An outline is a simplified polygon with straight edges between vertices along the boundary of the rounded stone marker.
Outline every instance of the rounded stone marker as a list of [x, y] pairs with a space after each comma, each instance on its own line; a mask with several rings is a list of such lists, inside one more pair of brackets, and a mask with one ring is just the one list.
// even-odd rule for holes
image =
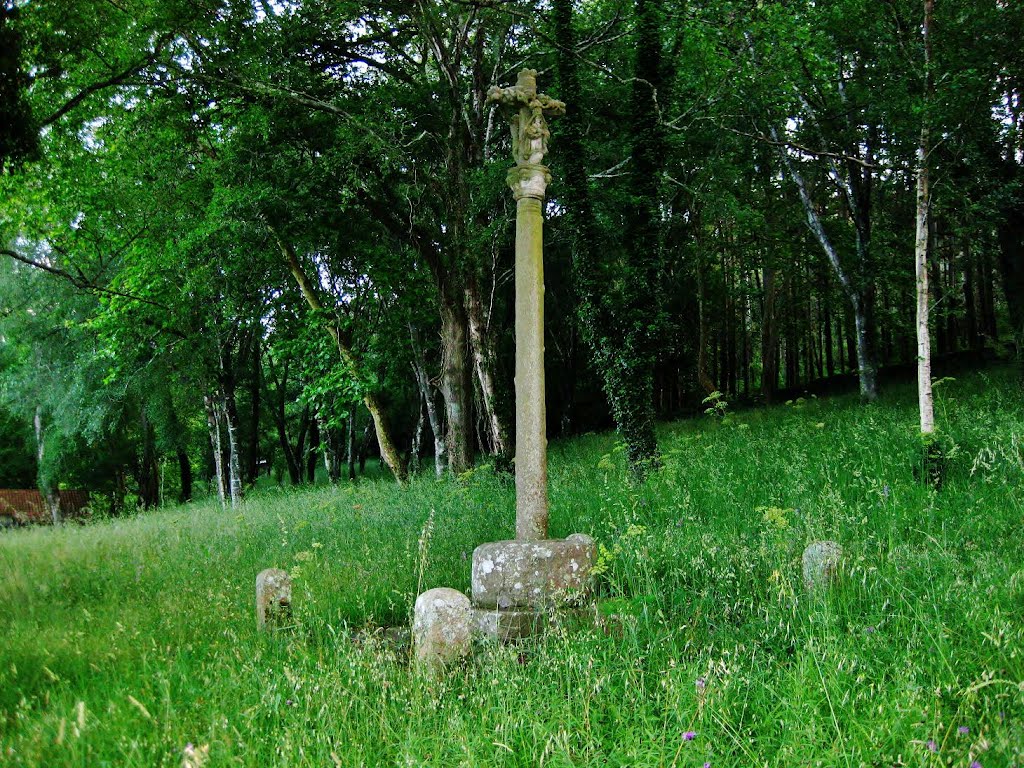
[[810, 592], [818, 587], [824, 586], [835, 580], [839, 574], [839, 568], [843, 554], [842, 546], [834, 541], [829, 540], [810, 543], [803, 552], [802, 563], [803, 577], [805, 586]]
[[435, 588], [422, 593], [416, 600], [414, 609], [413, 638], [416, 661], [430, 668], [437, 668], [461, 658], [468, 654], [471, 649], [473, 616], [469, 598], [460, 592], [449, 588]]
[[259, 573], [256, 578], [256, 616], [258, 629], [265, 629], [272, 625], [279, 625], [290, 619], [292, 594], [291, 579], [287, 572], [280, 569], [270, 568]]

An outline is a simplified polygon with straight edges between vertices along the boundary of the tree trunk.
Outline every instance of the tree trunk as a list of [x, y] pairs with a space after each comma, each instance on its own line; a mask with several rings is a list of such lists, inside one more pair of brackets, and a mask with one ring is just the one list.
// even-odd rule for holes
[[441, 386], [446, 408], [446, 442], [450, 470], [457, 475], [470, 469], [473, 463], [472, 383], [470, 370], [467, 364], [467, 323], [462, 304], [442, 299], [441, 309], [442, 375]]
[[138, 495], [144, 509], [149, 509], [157, 505], [159, 500], [159, 485], [157, 471], [157, 462], [154, 430], [143, 408], [140, 416], [142, 441], [142, 453], [137, 466]]
[[572, 0], [556, 0], [552, 5], [557, 45], [557, 69], [567, 112], [561, 124], [560, 162], [565, 170], [565, 207], [576, 234], [573, 251], [573, 274], [582, 334], [590, 350], [593, 367], [599, 374], [619, 432], [625, 443], [631, 470], [640, 479], [660, 464], [654, 425], [653, 392], [653, 344], [658, 343], [653, 325], [657, 314], [661, 258], [659, 226], [655, 217], [662, 156], [661, 129], [655, 99], [665, 96], [661, 90], [659, 4], [643, 2], [637, 6], [638, 38], [633, 97], [634, 104], [632, 190], [627, 235], [629, 262], [622, 288], [609, 297], [610, 281], [602, 280], [606, 266], [589, 190], [583, 142], [584, 124], [580, 117], [585, 106], [577, 68], [576, 36], [572, 21]]
[[[867, 284], [869, 276], [860, 274], [860, 280], [856, 284], [841, 263], [839, 254], [825, 230], [812, 200], [803, 176], [790, 157], [785, 142], [781, 141], [776, 127], [773, 122], [769, 127], [770, 136], [777, 148], [777, 153], [786, 172], [797, 188], [808, 226], [825, 253], [853, 310], [855, 326], [855, 339], [860, 392], [863, 401], [874, 401], [877, 397], [877, 364], [871, 342], [869, 319], [870, 291]], [[850, 200], [855, 226], [856, 246], [862, 270], [866, 270], [866, 261], [870, 233], [868, 212], [864, 206], [858, 206], [854, 199], [870, 193], [870, 173], [867, 181], [849, 192]], [[747, 41], [751, 55], [756, 61], [752, 40], [748, 34]]]
[[824, 310], [823, 317], [825, 359], [826, 373], [829, 378], [833, 377], [835, 373], [834, 346], [833, 339], [832, 317], [829, 298], [827, 294], [827, 281], [823, 281]]
[[477, 379], [480, 390], [484, 414], [487, 423], [493, 453], [501, 463], [510, 463], [512, 453], [505, 413], [505, 393], [497, 382], [497, 356], [494, 350], [493, 330], [487, 320], [479, 293], [479, 287], [475, 279], [470, 279], [465, 290], [465, 297], [469, 334]]
[[237, 408], [232, 380], [230, 387], [223, 392], [224, 403], [223, 407], [227, 431], [229, 455], [228, 460], [228, 485], [231, 508], [239, 507], [243, 497], [243, 486], [241, 478], [240, 466], [241, 462], [239, 438], [240, 429]]
[[45, 429], [42, 414], [42, 406], [38, 405], [35, 409], [33, 421], [36, 441], [37, 475], [39, 488], [47, 508], [52, 524], [56, 526], [61, 523], [61, 513], [59, 496], [55, 493], [44, 462], [45, 454]]
[[1014, 333], [1018, 359], [1024, 360], [1024, 202], [1017, 200], [1005, 208], [1004, 218], [999, 226], [998, 233], [1000, 249], [1000, 267], [1011, 325]]
[[974, 270], [973, 260], [966, 245], [963, 250], [964, 278], [963, 289], [964, 293], [965, 315], [967, 342], [968, 348], [973, 352], [978, 352], [981, 347], [981, 342], [978, 327], [975, 291]]
[[341, 448], [337, 430], [329, 427], [323, 420], [318, 417], [318, 421], [325, 469], [329, 481], [332, 485], [338, 483], [340, 479], [340, 472]]
[[[396, 482], [403, 484], [406, 479], [406, 468], [394, 443], [385, 412], [376, 393], [370, 391], [364, 395], [364, 401], [373, 418], [382, 459], [390, 469]], [[270, 228], [271, 233], [275, 238], [303, 295], [311, 309], [320, 312], [325, 310], [317, 294], [316, 288], [303, 269], [293, 248], [280, 237], [275, 229]], [[359, 365], [335, 324], [328, 324], [326, 328], [336, 345], [341, 358], [358, 377]]]
[[295, 486], [301, 484], [301, 468], [292, 446], [288, 433], [286, 412], [288, 375], [290, 364], [290, 358], [285, 358], [280, 379], [278, 379], [272, 360], [270, 362], [270, 373], [275, 386], [276, 396], [272, 411], [278, 436], [278, 440], [284, 459], [291, 486]]
[[930, 56], [931, 52], [930, 30], [933, 7], [933, 0], [924, 0], [924, 20], [922, 31], [924, 41], [925, 101], [917, 158], [917, 198], [915, 254], [916, 294], [916, 322], [918, 361], [917, 365], [920, 425], [921, 435], [931, 435], [935, 430], [931, 372], [931, 359], [929, 321], [929, 295], [928, 262], [930, 198], [929, 179], [929, 129], [927, 112], [931, 87]]
[[316, 474], [316, 467], [320, 448], [321, 438], [318, 421], [315, 416], [310, 419], [309, 434], [309, 443], [306, 455], [306, 476], [308, 484], [315, 484]]
[[365, 475], [365, 468], [368, 452], [371, 430], [375, 427], [375, 423], [372, 419], [364, 425], [363, 433], [359, 445], [358, 453], [359, 467], [359, 475]]
[[710, 395], [719, 389], [709, 374], [707, 352], [710, 332], [708, 318], [708, 306], [705, 263], [703, 257], [698, 257], [697, 275], [698, 279], [698, 332], [697, 373], [698, 381], [703, 390], [705, 395]]
[[262, 353], [259, 340], [254, 340], [252, 379], [250, 389], [250, 412], [249, 435], [247, 442], [246, 464], [245, 471], [245, 483], [254, 484], [257, 476], [260, 458], [260, 433], [262, 378]]
[[191, 501], [193, 493], [192, 488], [193, 481], [191, 463], [187, 451], [179, 448], [176, 453], [179, 466], [180, 488], [179, 503], [185, 503]]
[[356, 427], [357, 407], [354, 402], [351, 407], [348, 421], [347, 440], [347, 457], [348, 477], [350, 481], [356, 480]]
[[214, 468], [217, 484], [218, 497], [222, 506], [226, 506], [227, 493], [224, 468], [224, 453], [221, 436], [219, 407], [215, 399], [207, 393], [204, 397], [204, 402], [214, 464]]
[[[993, 277], [993, 270], [988, 248], [980, 248], [979, 283], [982, 326], [984, 335], [993, 342], [998, 342], [998, 326], [996, 318]], [[1004, 227], [1003, 232], [1008, 232]]]
[[423, 437], [425, 430], [426, 419], [424, 402], [421, 398], [419, 405], [419, 410], [416, 424], [414, 429], [409, 459], [407, 463], [410, 475], [419, 474]]
[[426, 359], [417, 329], [410, 324], [410, 334], [414, 356], [413, 361], [413, 366], [421, 396], [426, 408], [427, 415], [434, 439], [435, 472], [437, 477], [441, 477], [445, 470], [447, 458], [447, 452], [444, 434], [427, 371]]
[[776, 270], [766, 265], [763, 269], [763, 286], [764, 296], [762, 314], [762, 371], [761, 390], [766, 402], [771, 403], [774, 399], [778, 386], [779, 349], [778, 328], [775, 306], [777, 287]]

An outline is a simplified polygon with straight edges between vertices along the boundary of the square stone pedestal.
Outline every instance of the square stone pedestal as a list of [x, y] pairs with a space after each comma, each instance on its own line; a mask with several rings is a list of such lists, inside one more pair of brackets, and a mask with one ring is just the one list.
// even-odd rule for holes
[[592, 570], [598, 553], [593, 539], [583, 534], [574, 534], [563, 540], [504, 541], [482, 544], [473, 552], [472, 575], [473, 628], [482, 636], [506, 642], [540, 633], [555, 613], [581, 613], [578, 609], [590, 599], [592, 590]]

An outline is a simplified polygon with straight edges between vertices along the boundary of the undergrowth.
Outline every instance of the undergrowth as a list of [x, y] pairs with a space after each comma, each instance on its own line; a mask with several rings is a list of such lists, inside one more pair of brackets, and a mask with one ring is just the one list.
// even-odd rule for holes
[[[15, 766], [373, 766], [377, 765], [558, 766], [1024, 766], [1024, 503], [1024, 406], [1017, 374], [1006, 369], [945, 382], [936, 393], [946, 461], [941, 489], [915, 478], [921, 445], [912, 390], [895, 390], [870, 407], [851, 399], [802, 399], [769, 409], [711, 415], [660, 429], [664, 468], [639, 487], [628, 483], [624, 451], [612, 435], [591, 435], [551, 446], [552, 536], [588, 531], [601, 542], [599, 589], [603, 613], [615, 615], [602, 629], [550, 633], [542, 640], [504, 648], [486, 648], [439, 681], [414, 674], [407, 655], [370, 630], [407, 623], [416, 591], [442, 585], [468, 591], [470, 552], [480, 542], [513, 537], [514, 498], [510, 482], [484, 466], [456, 480], [421, 477], [402, 490], [383, 480], [293, 492], [261, 490], [237, 513], [204, 503], [80, 527], [15, 531], [0, 535], [0, 764]], [[295, 628], [278, 634], [257, 634], [253, 614], [254, 575], [265, 567], [286, 567], [295, 578]], [[841, 579], [829, 590], [809, 597], [802, 588], [799, 559], [806, 543], [835, 538], [846, 552]]]

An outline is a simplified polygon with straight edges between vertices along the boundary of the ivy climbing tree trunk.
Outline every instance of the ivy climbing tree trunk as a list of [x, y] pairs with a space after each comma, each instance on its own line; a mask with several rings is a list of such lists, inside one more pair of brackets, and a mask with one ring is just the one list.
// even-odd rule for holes
[[614, 260], [614, 254], [605, 254], [600, 244], [586, 170], [581, 111], [584, 101], [577, 68], [577, 47], [571, 0], [554, 0], [553, 9], [557, 46], [557, 66], [562, 98], [567, 103], [565, 119], [561, 122], [566, 210], [575, 231], [573, 246], [573, 274], [578, 297], [582, 333], [591, 351], [594, 367], [599, 373], [619, 432], [625, 442], [632, 474], [641, 479], [660, 462], [654, 430], [653, 377], [653, 344], [658, 311], [657, 290], [660, 258], [659, 233], [653, 216], [657, 203], [660, 146], [656, 97], [661, 78], [660, 4], [646, 0], [637, 2], [637, 56], [633, 96], [634, 126], [633, 212], [628, 221], [629, 238], [639, 238], [628, 246], [624, 267], [607, 263]]

